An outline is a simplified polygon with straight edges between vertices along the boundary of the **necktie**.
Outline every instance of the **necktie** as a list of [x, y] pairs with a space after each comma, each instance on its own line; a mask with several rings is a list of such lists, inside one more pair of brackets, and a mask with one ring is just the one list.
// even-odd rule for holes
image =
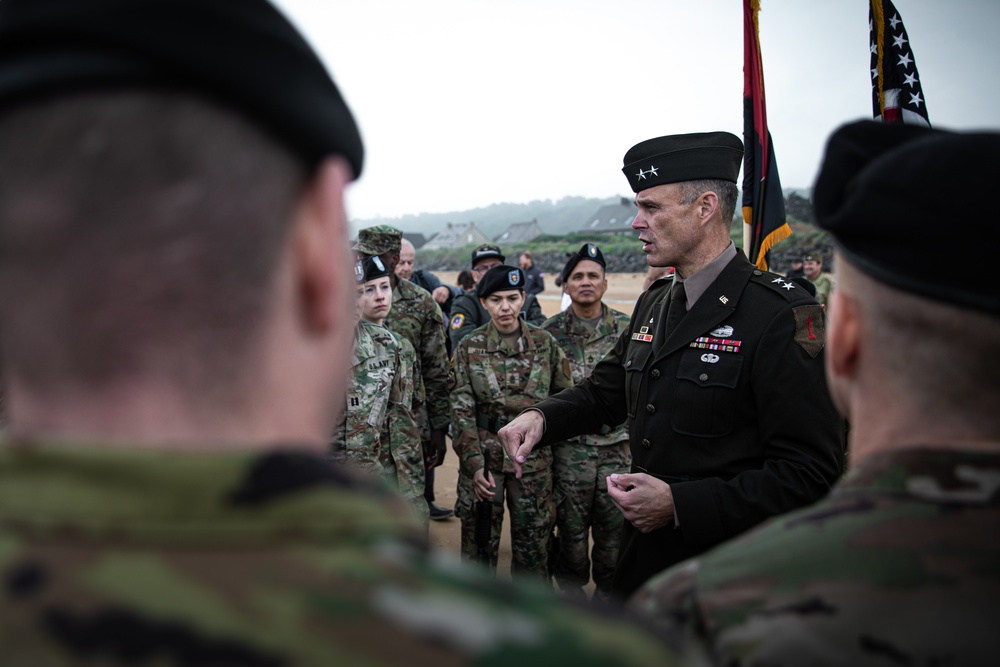
[[656, 349], [659, 350], [664, 344], [669, 335], [675, 330], [681, 320], [687, 312], [686, 299], [686, 293], [683, 282], [675, 280], [670, 292], [670, 297], [667, 306], [666, 316], [661, 318], [660, 328], [658, 332]]

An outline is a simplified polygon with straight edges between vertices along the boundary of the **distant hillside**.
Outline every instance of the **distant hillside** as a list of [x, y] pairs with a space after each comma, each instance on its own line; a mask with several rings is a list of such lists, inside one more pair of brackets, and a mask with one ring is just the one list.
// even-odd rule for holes
[[603, 198], [567, 197], [557, 200], [538, 200], [523, 204], [503, 203], [459, 212], [414, 214], [393, 218], [381, 218], [352, 220], [352, 226], [357, 229], [379, 224], [389, 224], [407, 232], [422, 233], [428, 237], [444, 229], [448, 223], [464, 223], [475, 222], [477, 227], [492, 239], [498, 236], [513, 223], [536, 220], [545, 234], [560, 235], [578, 231], [595, 211], [602, 206], [615, 203], [619, 200], [618, 196]]

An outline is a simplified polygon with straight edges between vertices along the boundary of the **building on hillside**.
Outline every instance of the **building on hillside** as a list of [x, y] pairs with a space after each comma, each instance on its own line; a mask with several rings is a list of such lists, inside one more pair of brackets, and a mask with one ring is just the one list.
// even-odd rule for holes
[[528, 243], [532, 241], [543, 234], [537, 222], [537, 218], [531, 221], [525, 222], [513, 223], [501, 234], [494, 239], [494, 242], [498, 244], [507, 244]]
[[403, 232], [403, 238], [409, 241], [413, 245], [415, 250], [421, 249], [423, 247], [428, 243], [429, 240], [423, 233]]
[[477, 228], [474, 222], [464, 224], [448, 223], [446, 229], [433, 236], [423, 247], [425, 249], [452, 248], [489, 243], [490, 239]]
[[632, 200], [622, 197], [619, 203], [600, 207], [586, 222], [579, 230], [580, 233], [632, 233], [631, 224], [637, 213], [637, 208]]

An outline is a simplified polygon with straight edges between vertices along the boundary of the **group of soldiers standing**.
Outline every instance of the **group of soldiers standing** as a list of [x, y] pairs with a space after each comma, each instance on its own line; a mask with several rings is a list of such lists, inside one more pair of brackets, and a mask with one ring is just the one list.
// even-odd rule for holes
[[[490, 559], [495, 570], [506, 503], [510, 516], [513, 574], [548, 582], [554, 577], [561, 591], [582, 597], [592, 571], [598, 597], [609, 597], [623, 518], [607, 496], [604, 479], [610, 474], [628, 472], [631, 460], [624, 424], [539, 450], [525, 465], [525, 476], [516, 479], [496, 432], [526, 408], [583, 380], [613, 346], [629, 318], [602, 303], [607, 286], [604, 256], [596, 245], [587, 243], [570, 255], [560, 278], [572, 301], [569, 308], [546, 320], [536, 298], [525, 290], [529, 282], [524, 269], [507, 265], [501, 248], [487, 243], [473, 250], [471, 270], [477, 287], [456, 297], [449, 325], [453, 352], [445, 384], [441, 381], [449, 364], [443, 339], [445, 331], [441, 309], [428, 292], [394, 273], [402, 242], [402, 231], [381, 224], [361, 230], [356, 248], [356, 325], [346, 409], [331, 440], [334, 459], [381, 476], [402, 493], [425, 524], [431, 516], [433, 483], [427, 476], [443, 459], [443, 451], [436, 448], [430, 433], [448, 431], [449, 424], [460, 471], [455, 510], [462, 522], [462, 555], [476, 558], [474, 506], [477, 500], [492, 502]], [[490, 466], [483, 465], [488, 451]]]

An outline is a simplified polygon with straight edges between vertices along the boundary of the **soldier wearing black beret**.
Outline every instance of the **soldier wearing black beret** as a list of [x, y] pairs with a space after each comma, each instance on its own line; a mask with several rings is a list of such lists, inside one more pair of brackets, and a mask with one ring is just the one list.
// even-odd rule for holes
[[743, 156], [742, 141], [727, 132], [663, 136], [636, 144], [625, 154], [623, 172], [636, 194], [638, 213], [633, 223], [650, 266], [675, 266], [675, 277], [659, 279], [637, 301], [628, 330], [585, 382], [544, 402], [520, 416], [501, 433], [507, 454], [516, 461], [538, 444], [544, 445], [627, 422], [633, 461], [631, 474], [609, 476], [609, 492], [626, 518], [613, 587], [615, 595], [627, 596], [656, 572], [713, 546], [775, 515], [814, 501], [826, 493], [842, 471], [843, 450], [839, 419], [828, 397], [823, 374], [824, 314], [814, 299], [795, 283], [755, 268], [730, 241], [729, 232], [737, 198], [736, 182]]
[[[471, 259], [472, 275], [477, 287], [455, 298], [452, 307], [449, 325], [449, 333], [452, 350], [457, 349], [458, 342], [477, 328], [489, 322], [490, 316], [486, 309], [481, 305], [478, 290], [478, 285], [487, 272], [494, 267], [503, 264], [505, 257], [499, 246], [488, 243], [476, 247], [472, 252]], [[520, 316], [529, 323], [539, 325], [546, 319], [535, 295], [525, 294], [525, 298], [521, 307]]]

